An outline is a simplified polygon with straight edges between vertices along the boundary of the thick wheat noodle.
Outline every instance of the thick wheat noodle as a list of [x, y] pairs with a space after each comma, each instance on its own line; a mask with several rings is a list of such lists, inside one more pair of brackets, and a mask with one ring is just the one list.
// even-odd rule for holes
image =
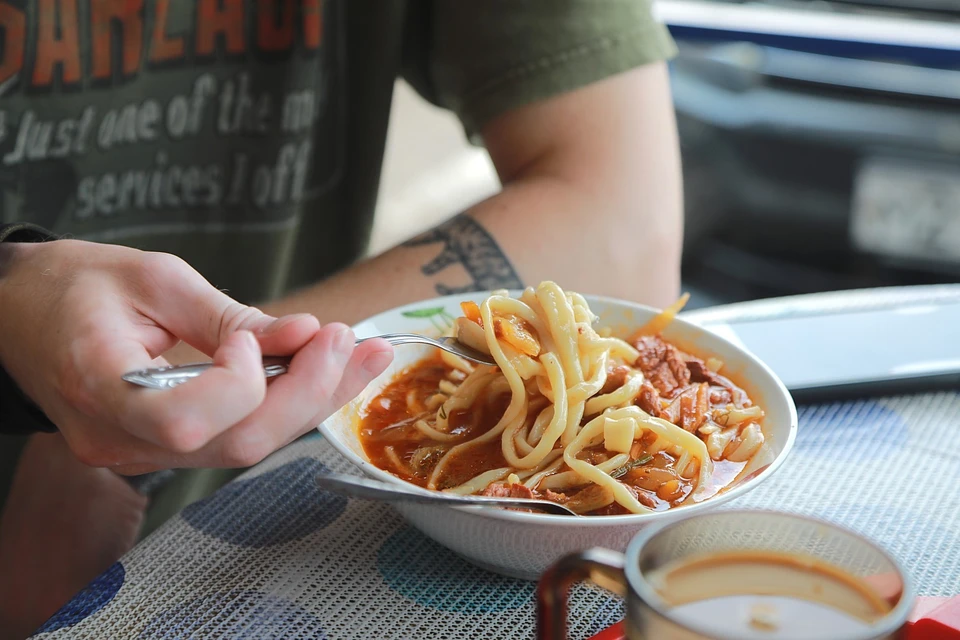
[[[602, 388], [606, 381], [608, 353], [604, 350], [601, 354], [601, 359], [596, 365], [596, 369], [590, 379], [582, 381], [567, 390], [568, 401], [574, 403], [581, 402], [594, 395]], [[538, 376], [535, 382], [538, 392], [552, 403], [554, 402], [553, 393], [546, 379], [542, 376]], [[589, 352], [589, 348], [584, 350]]]
[[527, 440], [529, 430], [528, 426], [525, 426], [517, 432], [513, 440], [513, 446], [515, 450], [519, 452], [519, 455], [529, 455], [535, 448]]
[[542, 436], [544, 431], [551, 421], [553, 416], [553, 405], [541, 409], [536, 418], [528, 436], [528, 444], [535, 446]]
[[[487, 442], [500, 435], [506, 430], [512, 434], [517, 426], [525, 422], [528, 400], [523, 380], [511, 362], [495, 334], [493, 318], [490, 308], [492, 301], [498, 301], [505, 311], [529, 322], [540, 335], [546, 334], [546, 327], [529, 306], [521, 301], [510, 298], [505, 291], [496, 291], [480, 305], [480, 311], [484, 326], [484, 333], [491, 352], [511, 390], [511, 401], [498, 423], [486, 433], [472, 440], [455, 446], [448, 450], [438, 462], [428, 480], [428, 488], [435, 488], [440, 477], [452, 458], [465, 452], [474, 446]], [[461, 384], [461, 388], [465, 387], [477, 372], [476, 370]], [[515, 350], [506, 346], [513, 356], [519, 355]], [[452, 397], [448, 404], [458, 398], [460, 394]], [[457, 401], [456, 406], [460, 407], [461, 403]], [[461, 406], [470, 406], [469, 402]]]
[[[503, 432], [507, 425], [506, 414], [493, 428], [471, 440], [456, 445], [444, 453], [429, 477], [427, 486], [431, 489], [436, 489], [438, 481], [450, 460], [457, 455], [461, 455], [469, 449], [490, 441], [498, 437]], [[527, 399], [523, 397], [521, 410], [525, 415], [526, 411]]]
[[439, 442], [451, 442], [461, 437], [461, 434], [453, 434], [441, 432], [431, 426], [423, 419], [419, 419], [414, 422], [414, 427], [423, 434], [429, 438]]
[[546, 469], [554, 465], [558, 465], [562, 464], [562, 450], [558, 449], [553, 449], [543, 460], [540, 464], [533, 468], [514, 471], [521, 480], [526, 480], [536, 475], [541, 473]]
[[495, 334], [495, 326], [491, 309], [491, 305], [495, 300], [508, 308], [509, 312], [533, 324], [541, 324], [527, 305], [503, 295], [492, 295], [481, 304], [480, 311], [484, 326], [484, 331], [491, 353], [498, 365], [502, 374], [508, 383], [512, 394], [510, 402], [495, 430], [501, 431], [508, 425], [512, 425], [517, 422], [522, 410], [526, 408], [527, 400], [524, 382], [512, 361], [519, 355], [511, 346], [501, 344]]
[[445, 393], [448, 396], [453, 395], [456, 391], [459, 386], [455, 384], [451, 380], [445, 379], [441, 379], [438, 384], [438, 389], [441, 393]]
[[[439, 392], [428, 397], [425, 401], [425, 406], [428, 411], [436, 411], [447, 400], [449, 396], [457, 390], [455, 388], [447, 393]], [[440, 381], [444, 383], [444, 380]]]
[[[572, 487], [583, 485], [586, 482], [584, 478], [574, 471], [566, 471], [545, 477], [540, 486], [541, 489], [550, 489], [556, 491], [560, 491]], [[597, 468], [607, 473], [611, 472], [624, 465], [631, 458], [626, 454], [620, 454], [596, 465]]]
[[[501, 434], [503, 455], [508, 463], [519, 469], [538, 466], [553, 448], [558, 436], [568, 441], [575, 437], [583, 412], [586, 399], [597, 392], [605, 382], [607, 353], [596, 348], [582, 348], [576, 320], [583, 320], [587, 327], [592, 318], [582, 297], [568, 299], [556, 285], [540, 287], [536, 296], [524, 295], [529, 302], [535, 301], [546, 318], [545, 325], [530, 305], [497, 291], [481, 304], [480, 313], [488, 346], [512, 392], [511, 401], [499, 423], [479, 440], [469, 441], [453, 448], [437, 463], [428, 484], [434, 486], [451, 458], [462, 454], [472, 445], [487, 441], [493, 433]], [[511, 314], [528, 322], [537, 331], [542, 347], [552, 346], [561, 353], [560, 358], [549, 352], [541, 356], [540, 363], [546, 371], [550, 389], [558, 388], [564, 398], [548, 397], [554, 404], [549, 424], [531, 452], [517, 456], [515, 437], [526, 421], [527, 416], [520, 416], [520, 409], [526, 407], [527, 395], [522, 376], [515, 365], [520, 354], [507, 345], [502, 345], [496, 336], [492, 307], [502, 314]], [[580, 358], [582, 350], [586, 360], [595, 362], [591, 381], [584, 381]], [[445, 404], [448, 416], [451, 407], [467, 405], [452, 398]], [[573, 403], [567, 402], [567, 386], [571, 386], [576, 395]], [[572, 381], [565, 380], [567, 371], [575, 377]], [[574, 310], [571, 300], [576, 301], [579, 308]], [[538, 386], [543, 389], [542, 378], [538, 378]], [[460, 387], [466, 387], [470, 376]], [[561, 360], [565, 356], [566, 368]], [[627, 351], [633, 350], [624, 343]]]
[[531, 418], [534, 422], [540, 419], [546, 412], [541, 410], [540, 413], [534, 410], [528, 409], [527, 419], [521, 428], [518, 429], [514, 437], [514, 445], [516, 449], [522, 455], [526, 455], [533, 451], [537, 443], [535, 439], [531, 445], [530, 431], [533, 425]]
[[592, 416], [612, 407], [622, 406], [632, 402], [639, 394], [644, 379], [642, 373], [635, 371], [631, 371], [627, 376], [623, 385], [616, 390], [610, 393], [590, 398], [586, 403], [584, 413], [587, 416]]
[[519, 375], [525, 380], [542, 378], [545, 374], [542, 365], [539, 361], [532, 358], [524, 354], [513, 352], [516, 354], [511, 356], [511, 360]]
[[570, 382], [571, 386], [584, 380], [578, 349], [577, 332], [570, 336], [569, 328], [575, 326], [575, 317], [572, 307], [559, 287], [555, 285], [540, 286], [537, 291], [537, 298], [543, 310], [550, 334], [554, 339], [556, 352], [563, 370], [564, 379]]
[[[447, 427], [450, 412], [456, 409], [463, 409], [473, 406], [479, 397], [481, 391], [497, 381], [494, 377], [499, 374], [494, 367], [478, 367], [461, 384], [456, 394], [450, 397], [437, 413], [436, 422], [437, 426]], [[483, 434], [471, 440], [456, 445], [445, 452], [432, 471], [427, 484], [428, 488], [436, 489], [438, 481], [451, 458], [461, 454], [473, 447], [491, 440], [499, 436], [506, 424], [502, 417], [496, 426]], [[522, 403], [526, 405], [526, 397]]]
[[[511, 401], [499, 423], [480, 439], [461, 444], [448, 451], [438, 463], [430, 477], [429, 486], [434, 486], [451, 457], [462, 454], [471, 444], [489, 441], [492, 434], [502, 434], [502, 449], [507, 462], [519, 469], [537, 467], [552, 449], [557, 439], [569, 429], [568, 412], [566, 400], [560, 403], [561, 411], [554, 408], [550, 423], [546, 431], [532, 451], [521, 456], [517, 455], [515, 437], [517, 432], [526, 422], [527, 394], [522, 375], [514, 365], [519, 355], [512, 348], [501, 345], [495, 334], [495, 325], [491, 308], [495, 302], [499, 312], [512, 314], [530, 323], [541, 338], [541, 346], [555, 341], [542, 339], [551, 333], [531, 307], [525, 303], [496, 292], [481, 304], [480, 311], [488, 346], [512, 392]], [[566, 385], [560, 363], [554, 354], [546, 352], [541, 359], [540, 365], [545, 369], [552, 386], [561, 390], [562, 395], [566, 396]], [[459, 402], [453, 399], [459, 395], [451, 398], [445, 405], [448, 409], [446, 417], [452, 407], [469, 406], [473, 402]], [[582, 403], [574, 417], [577, 425], [582, 415]], [[467, 387], [473, 373], [460, 387]], [[567, 342], [575, 342], [568, 337]]]
[[405, 399], [407, 410], [410, 415], [418, 415], [426, 411], [426, 407], [421, 404], [418, 399], [417, 394], [415, 389], [411, 389], [406, 395]]
[[443, 362], [452, 368], [459, 370], [469, 375], [474, 369], [473, 365], [463, 358], [445, 350], [440, 350], [440, 356]]
[[[592, 349], [598, 352], [598, 359], [594, 359], [594, 365], [595, 371], [592, 373], [590, 378], [582, 381], [568, 389], [568, 399], [572, 402], [584, 402], [593, 396], [601, 390], [606, 382], [607, 370], [609, 355], [606, 350]], [[591, 353], [591, 345], [587, 345], [583, 350], [588, 353]]]
[[596, 348], [594, 343], [588, 342], [584, 339], [580, 339], [577, 346], [581, 352], [590, 356], [587, 367], [591, 365], [595, 368], [588, 380], [581, 380], [568, 391], [568, 401], [571, 406], [571, 415], [568, 421], [568, 426], [561, 439], [562, 443], [566, 446], [573, 440], [580, 428], [580, 424], [584, 415], [587, 400], [600, 391], [606, 382], [608, 357], [608, 353]]
[[456, 487], [444, 491], [461, 495], [469, 495], [483, 490], [492, 482], [500, 481], [512, 472], [517, 474], [518, 478], [525, 480], [536, 476], [553, 466], [562, 464], [562, 451], [555, 450], [546, 457], [537, 468], [521, 470], [514, 470], [507, 468], [500, 468], [485, 472]]
[[[631, 459], [624, 452], [596, 465], [576, 457], [583, 449], [603, 443], [607, 420], [618, 422], [611, 429], [633, 428], [635, 441], [648, 430], [656, 435], [647, 452], [680, 449], [676, 467], [679, 475], [690, 474], [696, 460], [700, 486], [706, 485], [713, 466], [704, 443], [698, 437], [660, 418], [654, 418], [632, 404], [643, 385], [643, 374], [632, 370], [619, 388], [598, 396], [606, 382], [608, 362], [613, 358], [633, 364], [640, 354], [623, 340], [600, 336], [591, 328], [594, 317], [582, 296], [564, 293], [557, 285], [547, 282], [534, 289], [527, 289], [519, 299], [510, 298], [506, 292], [495, 292], [478, 306], [484, 339], [499, 368], [476, 367], [438, 410], [435, 425], [424, 425], [447, 437], [450, 411], [470, 409], [484, 397], [489, 402], [507, 392], [511, 398], [499, 421], [489, 431], [451, 448], [439, 459], [426, 484], [435, 490], [451, 460], [499, 437], [506, 466], [486, 471], [446, 491], [474, 494], [514, 472], [530, 489], [564, 489], [592, 482], [611, 491], [616, 502], [635, 514], [649, 511], [628, 488], [609, 474]], [[539, 353], [532, 357], [498, 336], [498, 324], [512, 316], [529, 325], [539, 345]], [[581, 427], [584, 416], [595, 416]], [[420, 423], [416, 427], [429, 435]], [[559, 472], [565, 463], [569, 471]]]
[[[437, 489], [437, 482], [451, 459], [478, 445], [488, 442], [500, 436], [508, 424], [507, 415], [506, 413], [495, 426], [483, 434], [469, 441], [456, 445], [447, 451], [441, 458], [432, 472], [428, 480], [428, 488]], [[527, 400], [525, 396], [521, 401], [521, 406], [520, 410], [525, 416], [526, 410]]]
[[566, 397], [566, 388], [563, 371], [558, 360], [554, 354], [549, 353], [542, 356], [542, 362], [550, 380], [551, 386], [555, 391], [555, 401], [553, 407], [553, 414], [550, 422], [539, 441], [530, 453], [521, 457], [517, 455], [514, 440], [515, 433], [511, 433], [505, 430], [502, 442], [502, 452], [507, 463], [516, 468], [523, 469], [534, 467], [538, 465], [554, 447], [568, 426], [568, 413], [569, 409]]
[[[552, 416], [552, 402], [547, 401], [544, 397], [538, 401], [531, 401], [529, 408], [530, 414], [527, 421], [530, 426], [526, 437], [527, 443], [531, 446], [535, 446], [549, 423]], [[527, 394], [530, 395], [529, 384]]]
[[546, 380], [543, 376], [538, 376], [536, 379], [536, 383], [538, 392], [544, 397], [548, 399], [550, 403], [554, 403], [554, 399], [552, 389], [550, 389]]
[[[543, 431], [550, 422], [553, 415], [553, 409], [551, 405], [550, 407], [535, 409], [528, 409], [528, 418], [525, 424], [517, 433], [515, 440], [515, 445], [518, 451], [523, 455], [527, 455], [532, 451], [539, 441]], [[539, 436], [534, 437], [533, 433], [534, 429], [538, 429]]]
[[398, 471], [402, 473], [409, 473], [410, 471], [409, 467], [402, 461], [392, 446], [387, 446], [384, 450], [388, 458]]
[[[684, 447], [686, 456], [691, 449], [696, 452], [700, 462], [700, 486], [705, 486], [710, 476], [710, 461], [705, 445], [700, 439], [679, 427], [659, 418], [653, 418], [634, 405], [610, 410], [588, 422], [582, 429], [573, 443], [564, 449], [564, 460], [569, 468], [589, 481], [609, 489], [613, 492], [615, 501], [628, 510], [635, 513], [640, 513], [650, 510], [640, 503], [629, 489], [596, 466], [576, 458], [577, 454], [586, 447], [593, 438], [602, 433], [607, 420], [619, 420], [628, 419], [635, 422], [635, 437], [640, 436], [644, 427], [652, 431], [660, 437]], [[682, 458], [677, 464], [677, 471], [682, 474], [685, 469]]]
[[552, 461], [546, 466], [529, 477], [523, 484], [529, 488], [536, 489], [545, 478], [549, 477], [557, 471], [564, 463], [561, 450], [554, 450], [547, 459]]
[[590, 439], [598, 434], [602, 434], [606, 421], [611, 414], [605, 414], [593, 419], [584, 426], [572, 443], [565, 448], [563, 458], [569, 468], [586, 480], [612, 491], [615, 501], [628, 510], [635, 513], [640, 513], [650, 510], [640, 503], [631, 491], [625, 486], [597, 467], [576, 457], [579, 452], [586, 447]]
[[436, 489], [438, 481], [450, 459], [459, 455], [474, 447], [490, 441], [500, 436], [505, 426], [501, 421], [498, 425], [481, 435], [469, 441], [456, 445], [447, 451], [441, 458], [432, 472], [428, 480], [427, 486], [431, 489]]
[[[560, 438], [570, 439], [575, 435], [583, 414], [584, 401], [600, 389], [605, 381], [606, 365], [606, 353], [594, 359], [596, 372], [590, 384], [583, 380], [583, 371], [579, 357], [579, 330], [573, 335], [565, 328], [575, 324], [575, 313], [562, 291], [554, 285], [538, 289], [537, 299], [545, 313], [549, 332], [561, 355], [559, 359], [554, 353], [544, 353], [539, 360], [546, 371], [554, 409], [548, 426], [540, 434], [532, 451], [519, 457], [516, 448], [516, 431], [504, 430], [502, 438], [502, 452], [506, 461], [515, 468], [528, 468], [537, 466]], [[481, 305], [481, 314], [485, 327], [493, 327], [491, 307], [494, 301], [492, 296]], [[514, 362], [508, 361], [504, 363], [498, 362], [503, 370], [504, 366], [514, 368]], [[524, 377], [519, 372], [513, 371], [519, 378]], [[558, 339], [558, 335], [564, 335], [564, 340]], [[538, 384], [542, 390], [543, 385], [538, 379]], [[561, 362], [565, 356], [567, 363]], [[510, 381], [515, 376], [507, 376]]]
[[[553, 448], [553, 444], [566, 427], [567, 412], [565, 401], [558, 411], [555, 406], [553, 418], [545, 433], [546, 438], [541, 440], [530, 454], [521, 457], [517, 455], [514, 439], [517, 432], [526, 423], [528, 400], [524, 380], [514, 363], [517, 353], [508, 346], [506, 352], [496, 336], [494, 319], [491, 307], [496, 303], [499, 312], [512, 314], [528, 322], [535, 328], [539, 326], [546, 330], [543, 324], [530, 307], [521, 301], [510, 298], [505, 295], [492, 295], [480, 305], [480, 314], [483, 321], [484, 331], [491, 353], [508, 383], [512, 394], [510, 403], [500, 421], [494, 428], [501, 433], [502, 451], [507, 463], [519, 469], [536, 467]], [[562, 371], [556, 357], [551, 353], [545, 353], [540, 360], [541, 366], [545, 369], [552, 386], [561, 390], [565, 395], [566, 387]], [[557, 433], [552, 441], [548, 441], [553, 433]]]
[[[545, 316], [542, 307], [533, 287], [525, 289], [520, 299], [531, 311], [537, 319], [536, 323], [531, 325], [537, 333], [541, 344], [541, 352], [552, 352], [556, 349], [554, 340], [541, 319]], [[505, 296], [507, 292], [502, 292]]]
[[464, 380], [453, 394], [448, 398], [437, 412], [436, 421], [436, 429], [441, 432], [447, 433], [449, 417], [453, 411], [466, 409], [473, 406], [484, 389], [494, 381], [498, 374], [496, 368], [489, 367], [479, 367]]
[[511, 473], [513, 469], [507, 468], [498, 468], [483, 473], [458, 486], [446, 490], [444, 492], [462, 495], [470, 495], [484, 490], [489, 484], [501, 480]]
[[632, 416], [637, 422], [648, 430], [654, 432], [657, 436], [657, 440], [654, 444], [666, 441], [659, 448], [679, 447], [683, 453], [675, 466], [679, 475], [684, 476], [691, 456], [697, 457], [700, 465], [698, 472], [701, 487], [707, 483], [712, 472], [712, 463], [704, 442], [693, 434], [670, 422], [658, 417], [651, 416], [637, 406], [632, 405], [616, 410]]

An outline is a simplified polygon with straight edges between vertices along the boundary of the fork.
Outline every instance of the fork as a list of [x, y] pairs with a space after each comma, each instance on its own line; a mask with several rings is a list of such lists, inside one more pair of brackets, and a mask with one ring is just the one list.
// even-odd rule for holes
[[451, 506], [494, 506], [532, 509], [555, 515], [581, 517], [578, 513], [561, 504], [539, 499], [479, 496], [475, 495], [463, 496], [437, 491], [430, 491], [413, 486], [402, 487], [375, 480], [342, 474], [328, 473], [317, 476], [316, 481], [320, 488], [358, 499], [392, 502], [407, 502], [433, 504], [443, 504]]
[[[200, 375], [212, 366], [212, 362], [199, 363], [152, 368], [128, 372], [122, 376], [123, 380], [138, 386], [154, 389], [167, 389], [175, 387]], [[475, 363], [486, 365], [496, 365], [494, 359], [489, 355], [461, 343], [453, 337], [432, 338], [414, 333], [390, 333], [356, 340], [356, 344], [376, 338], [384, 339], [394, 346], [406, 344], [424, 344], [436, 347]], [[291, 357], [264, 357], [263, 362], [264, 377], [270, 378], [287, 373]]]

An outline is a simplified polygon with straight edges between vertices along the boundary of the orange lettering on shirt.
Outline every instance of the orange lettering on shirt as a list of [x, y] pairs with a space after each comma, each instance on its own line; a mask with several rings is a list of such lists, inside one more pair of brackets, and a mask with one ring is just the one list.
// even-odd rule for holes
[[113, 74], [112, 64], [113, 24], [118, 23], [121, 29], [122, 73], [126, 76], [136, 73], [139, 67], [141, 51], [143, 44], [143, 22], [142, 18], [143, 0], [91, 0], [90, 6], [91, 12], [92, 76], [98, 79], [110, 78]]
[[0, 31], [3, 35], [3, 47], [0, 51], [0, 83], [3, 83], [21, 71], [24, 58], [25, 34], [25, 16], [21, 11], [5, 3], [0, 5]]
[[304, 46], [309, 50], [318, 48], [322, 40], [322, 10], [323, 0], [302, 0], [303, 26]]
[[168, 12], [170, 0], [156, 0], [154, 27], [151, 42], [150, 61], [156, 63], [172, 61], [183, 57], [185, 50], [184, 41], [182, 37], [169, 38], [166, 33]]
[[[289, 50], [293, 44], [293, 0], [257, 0], [257, 46], [260, 51], [267, 52], [280, 52]], [[278, 5], [280, 8], [279, 25], [277, 13]]]
[[32, 82], [34, 86], [44, 87], [51, 85], [56, 67], [61, 67], [62, 82], [66, 84], [75, 84], [81, 80], [81, 68], [79, 44], [77, 5], [75, 0], [38, 0], [37, 7], [38, 17], [36, 53]]
[[226, 52], [230, 54], [238, 54], [244, 52], [244, 13], [243, 8], [244, 0], [199, 0], [196, 51], [198, 55], [209, 56], [213, 55], [216, 47], [217, 36], [222, 34]]

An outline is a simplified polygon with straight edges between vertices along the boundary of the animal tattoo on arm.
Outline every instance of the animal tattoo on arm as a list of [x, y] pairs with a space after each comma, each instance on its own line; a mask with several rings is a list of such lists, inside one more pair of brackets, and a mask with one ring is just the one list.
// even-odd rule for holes
[[426, 276], [432, 276], [453, 265], [460, 264], [473, 281], [463, 286], [450, 286], [440, 283], [436, 284], [436, 291], [441, 295], [461, 294], [474, 291], [502, 289], [523, 289], [523, 284], [516, 271], [493, 237], [475, 220], [467, 214], [461, 214], [404, 244], [411, 247], [442, 243], [442, 250], [437, 256], [422, 266], [421, 271]]

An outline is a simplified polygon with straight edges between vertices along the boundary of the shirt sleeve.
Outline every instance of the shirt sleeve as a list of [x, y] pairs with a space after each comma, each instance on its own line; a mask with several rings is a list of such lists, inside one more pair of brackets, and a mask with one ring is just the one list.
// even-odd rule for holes
[[42, 242], [56, 238], [52, 233], [41, 227], [30, 223], [9, 223], [7, 224], [0, 224], [0, 242]]
[[[21, 392], [7, 372], [0, 365], [0, 434], [25, 434], [37, 431], [54, 432], [56, 428], [43, 412]], [[54, 235], [42, 228], [28, 223], [15, 223], [11, 224], [0, 224], [0, 242], [41, 242], [54, 239]]]
[[666, 27], [654, 19], [649, 0], [488, 0], [478, 1], [416, 0], [410, 4], [405, 34], [404, 76], [426, 99], [456, 112], [469, 134], [477, 133], [488, 121], [510, 109], [568, 92], [633, 68], [672, 57], [677, 51]]

